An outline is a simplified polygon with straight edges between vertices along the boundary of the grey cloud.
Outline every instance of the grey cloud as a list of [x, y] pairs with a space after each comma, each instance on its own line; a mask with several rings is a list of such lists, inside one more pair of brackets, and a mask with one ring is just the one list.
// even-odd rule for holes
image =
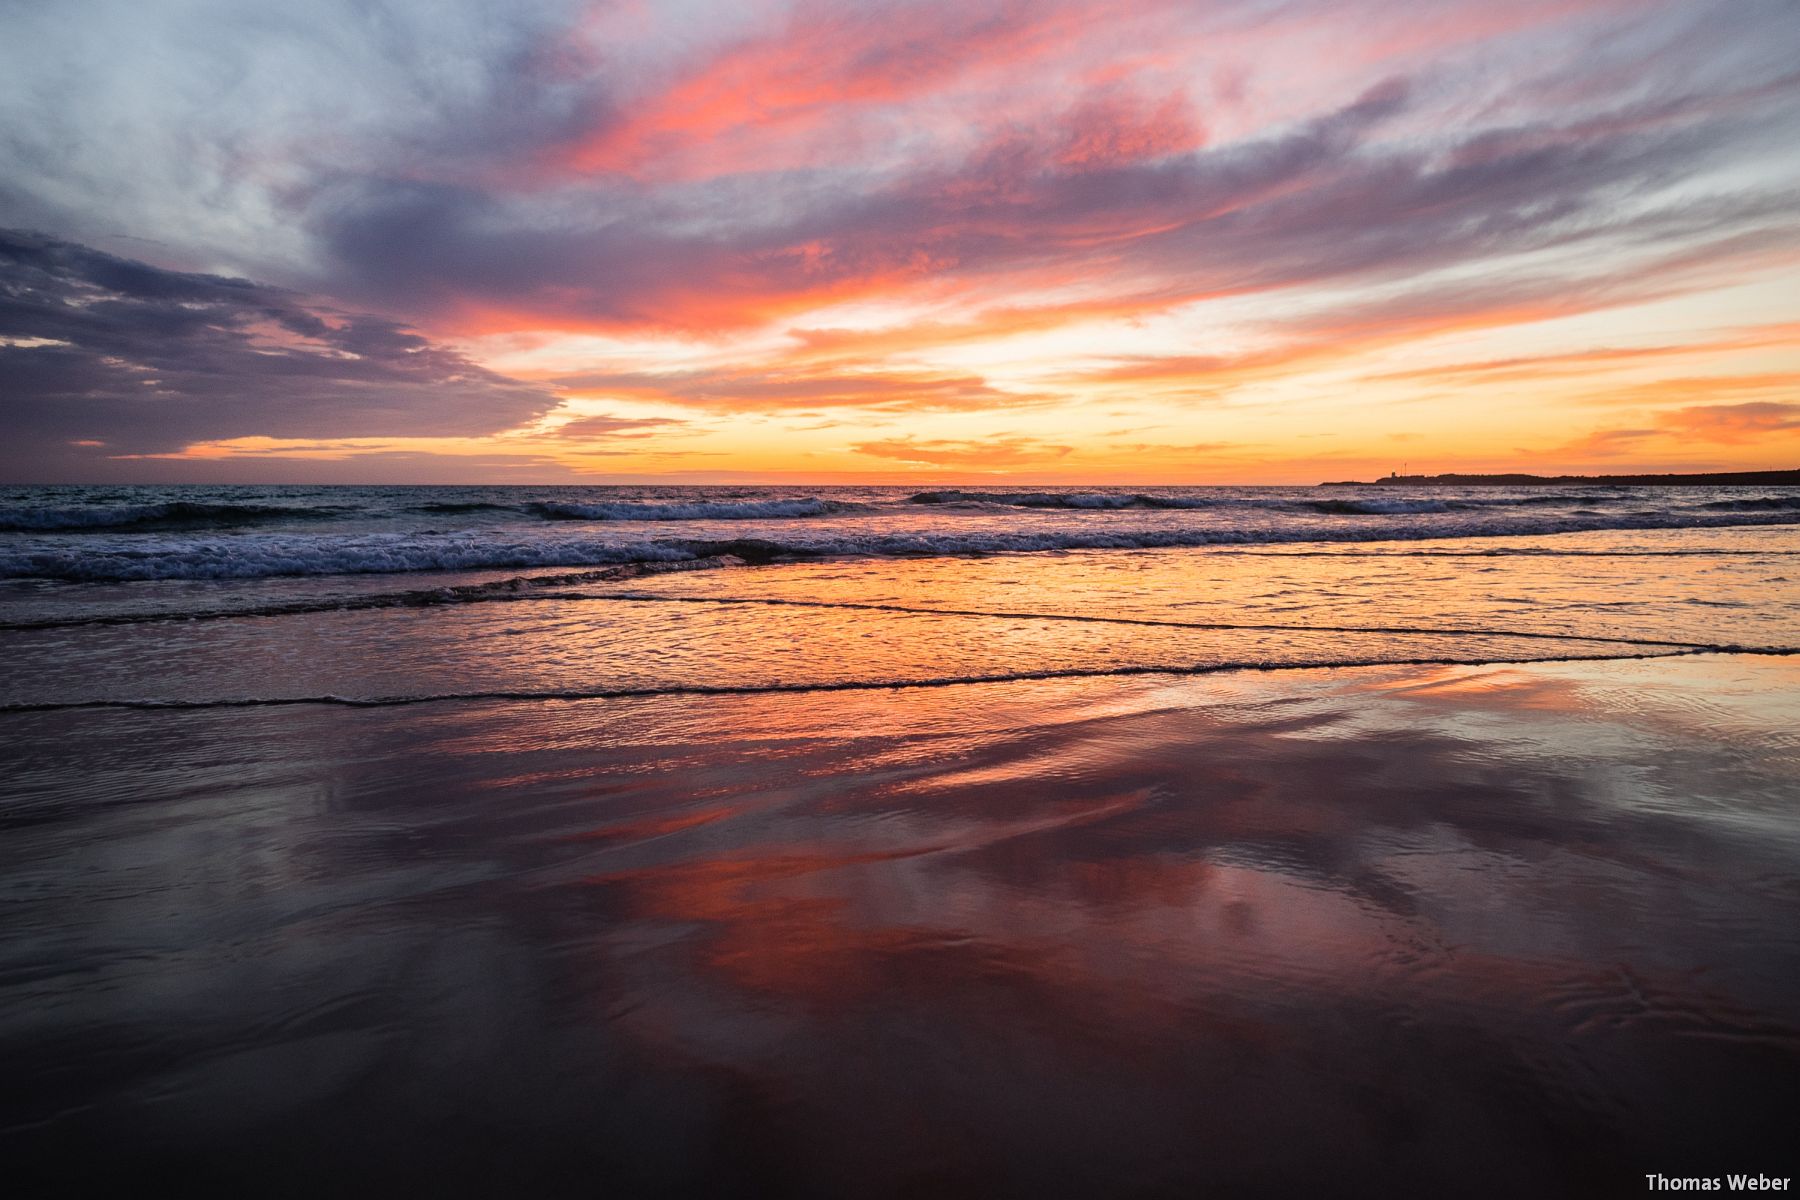
[[503, 5], [412, 0], [311, 0], [303, 6], [247, 5], [230, 0], [143, 4], [130, 0], [85, 0], [79, 5], [0, 5], [0, 225], [42, 227], [112, 249], [115, 236], [149, 235], [164, 241], [185, 262], [228, 262], [265, 278], [308, 282], [313, 255], [309, 237], [285, 217], [322, 184], [342, 174], [396, 172], [419, 178], [491, 178], [530, 159], [537, 149], [605, 124], [612, 109], [601, 79], [558, 69], [559, 43], [588, 6], [581, 0], [519, 0]]
[[486, 434], [515, 426], [551, 410], [558, 400], [547, 390], [503, 377], [389, 319], [321, 307], [292, 292], [234, 278], [170, 271], [35, 234], [0, 230], [0, 389], [9, 439], [0, 469], [17, 478], [41, 469], [45, 458], [67, 458], [73, 441], [100, 442], [81, 457], [170, 452], [197, 441], [257, 435], [282, 438]]
[[779, 176], [657, 191], [614, 183], [578, 184], [549, 196], [508, 194], [471, 186], [364, 177], [327, 196], [306, 217], [332, 263], [327, 277], [373, 304], [424, 312], [470, 302], [534, 312], [552, 322], [659, 326], [702, 331], [764, 319], [790, 300], [868, 281], [896, 286], [926, 276], [967, 280], [1061, 266], [1092, 271], [1097, 254], [1114, 282], [1154, 296], [1271, 289], [1411, 275], [1549, 250], [1565, 255], [1567, 275], [1579, 277], [1596, 254], [1759, 227], [1792, 202], [1779, 181], [1734, 179], [1723, 197], [1674, 196], [1668, 190], [1740, 161], [1800, 111], [1800, 91], [1782, 77], [1748, 76], [1732, 92], [1655, 94], [1425, 139], [1383, 132], [1399, 117], [1430, 117], [1416, 87], [1392, 80], [1327, 115], [1254, 142], [1105, 167], [1059, 168], [1050, 158], [1057, 133], [1008, 135], [965, 163], [888, 178]]
[[[1051, 144], [1005, 142], [954, 168], [896, 180], [847, 181], [833, 188], [789, 177], [758, 180], [748, 192], [742, 180], [659, 193], [614, 181], [524, 197], [461, 183], [361, 176], [318, 190], [305, 216], [332, 266], [321, 280], [376, 304], [427, 312], [465, 301], [534, 310], [571, 321], [704, 327], [738, 308], [755, 320], [760, 299], [801, 295], [870, 276], [1015, 268], [1062, 256], [1066, 227], [1107, 214], [1122, 220], [1220, 207], [1307, 175], [1352, 149], [1363, 134], [1405, 107], [1406, 84], [1395, 79], [1283, 137], [1171, 162], [1100, 170], [1054, 170], [1043, 160]], [[808, 255], [800, 247], [823, 242], [829, 253]]]
[[[485, 306], [563, 326], [651, 326], [703, 333], [792, 313], [799, 303], [865, 288], [890, 294], [921, 278], [1001, 292], [1009, 275], [1077, 278], [1111, 294], [1155, 298], [1412, 279], [1456, 268], [1466, 304], [1520, 292], [1523, 253], [1561, 256], [1532, 264], [1532, 285], [1567, 288], [1617, 256], [1790, 228], [1800, 94], [1790, 59], [1800, 10], [1780, 0], [1625, 6], [1439, 63], [1252, 141], [1075, 168], [1056, 162], [1081, 96], [1026, 128], [992, 128], [989, 144], [952, 163], [933, 144], [889, 169], [849, 160], [697, 183], [538, 173], [546, 153], [604, 130], [634, 94], [656, 97], [659, 63], [687, 59], [658, 40], [596, 48], [570, 36], [583, 11], [573, 0], [506, 5], [322, 0], [299, 16], [203, 2], [171, 15], [107, 0], [89, 24], [23, 5], [5, 14], [0, 59], [1, 220], [9, 211], [64, 230], [170, 238], [170, 261], [253, 263], [260, 276], [416, 320], [461, 320]], [[936, 24], [903, 7], [880, 19], [913, 18], [852, 40], [872, 71], [933, 53]], [[682, 12], [682, 24], [735, 36], [779, 36], [779, 4], [768, 14]], [[138, 304], [131, 320], [204, 340], [177, 303]], [[1202, 6], [1225, 25], [1305, 12], [1308, 4]], [[102, 370], [43, 354], [19, 371]], [[332, 339], [376, 337], [377, 325], [332, 323]], [[969, 31], [984, 28], [982, 6], [953, 6]], [[945, 406], [983, 403], [978, 380]], [[299, 375], [320, 365], [291, 361], [269, 369]], [[734, 392], [745, 406], [760, 398], [755, 380]], [[268, 321], [303, 320], [291, 303]]]

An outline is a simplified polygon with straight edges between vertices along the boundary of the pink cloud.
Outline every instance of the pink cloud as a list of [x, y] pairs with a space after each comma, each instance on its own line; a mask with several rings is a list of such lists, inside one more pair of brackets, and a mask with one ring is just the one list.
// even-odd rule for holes
[[[1800, 430], [1800, 402], [1746, 402], [1737, 404], [1688, 406], [1659, 416], [1659, 424], [1672, 432], [1717, 443], [1735, 444], [1755, 441], [1774, 435], [1790, 434]], [[1800, 387], [1800, 377], [1795, 377], [1793, 383]]]

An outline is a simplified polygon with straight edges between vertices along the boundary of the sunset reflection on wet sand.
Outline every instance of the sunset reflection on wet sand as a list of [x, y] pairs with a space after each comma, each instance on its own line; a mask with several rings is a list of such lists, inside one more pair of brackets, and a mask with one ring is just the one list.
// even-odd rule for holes
[[1373, 1193], [1613, 1194], [1645, 1163], [1773, 1171], [1800, 1094], [1800, 951], [1794, 885], [1800, 684], [1792, 659], [1703, 656], [1666, 661], [1348, 669], [793, 695], [194, 712], [64, 711], [9, 716], [8, 892], [19, 921], [5, 953], [10, 1158], [43, 1182], [97, 1183], [129, 1165], [179, 1168], [216, 1185], [309, 1194], [340, 1178], [416, 1180], [455, 1194], [1046, 1195]]

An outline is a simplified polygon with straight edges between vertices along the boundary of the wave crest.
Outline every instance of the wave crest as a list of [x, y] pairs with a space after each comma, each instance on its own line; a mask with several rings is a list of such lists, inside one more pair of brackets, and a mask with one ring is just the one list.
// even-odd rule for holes
[[745, 501], [701, 501], [685, 503], [620, 502], [602, 503], [583, 503], [548, 501], [530, 502], [525, 507], [526, 511], [550, 520], [637, 521], [744, 520], [817, 517], [864, 510], [866, 506], [848, 502], [827, 500], [816, 497], [789, 499]]
[[940, 529], [880, 533], [828, 526], [804, 534], [757, 531], [759, 536], [728, 538], [511, 537], [502, 540], [459, 534], [342, 537], [272, 533], [220, 538], [169, 538], [147, 547], [130, 542], [0, 553], [0, 578], [42, 578], [78, 581], [118, 581], [160, 579], [218, 579], [560, 566], [599, 566], [729, 555], [753, 562], [821, 556], [921, 557], [1076, 550], [1117, 550], [1308, 543], [1356, 543], [1556, 534], [1598, 530], [1677, 529], [1800, 524], [1800, 512], [1785, 510], [1754, 513], [1628, 513], [1588, 517], [1513, 516], [1495, 521], [1471, 517], [1436, 521], [1218, 527], [1098, 527], [1079, 522], [1056, 530]]
[[163, 503], [104, 507], [81, 506], [0, 508], [0, 532], [62, 532], [227, 527], [297, 521], [331, 520], [341, 515], [341, 510], [270, 505], [205, 503], [186, 501], [175, 501]]

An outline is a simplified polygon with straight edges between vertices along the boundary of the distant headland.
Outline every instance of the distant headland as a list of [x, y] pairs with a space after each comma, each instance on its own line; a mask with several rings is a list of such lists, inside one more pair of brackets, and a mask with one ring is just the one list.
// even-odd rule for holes
[[1502, 486], [1507, 487], [1530, 486], [1800, 486], [1800, 469], [1762, 471], [1676, 474], [1592, 475], [1472, 474], [1406, 475], [1395, 474], [1367, 481], [1328, 481], [1317, 486]]

